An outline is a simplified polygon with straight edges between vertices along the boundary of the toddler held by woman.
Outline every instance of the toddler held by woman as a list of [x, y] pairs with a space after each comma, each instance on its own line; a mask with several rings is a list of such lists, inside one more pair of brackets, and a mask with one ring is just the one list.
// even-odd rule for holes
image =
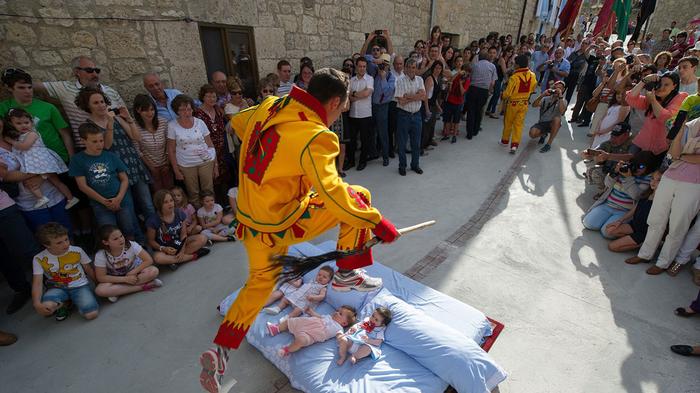
[[[75, 206], [79, 201], [59, 178], [57, 174], [67, 172], [68, 168], [58, 154], [45, 146], [39, 133], [35, 131], [32, 116], [26, 111], [22, 109], [12, 109], [8, 112], [6, 120], [9, 126], [4, 132], [5, 140], [13, 146], [13, 152], [17, 157], [20, 163], [22, 172], [39, 176], [51, 182], [65, 197], [67, 201], [65, 210]], [[34, 181], [30, 178], [24, 181], [23, 185], [37, 198], [34, 208], [38, 209], [48, 205], [50, 201], [41, 191], [41, 182]]]

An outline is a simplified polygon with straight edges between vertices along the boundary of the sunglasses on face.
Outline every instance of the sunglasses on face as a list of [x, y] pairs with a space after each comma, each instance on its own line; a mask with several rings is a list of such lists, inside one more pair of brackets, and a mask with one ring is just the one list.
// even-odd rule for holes
[[100, 68], [92, 67], [76, 67], [76, 69], [83, 71], [87, 73], [93, 73], [100, 74], [101, 70]]
[[268, 89], [263, 89], [262, 92], [263, 93], [273, 94], [274, 92], [274, 90]]
[[233, 95], [241, 95], [242, 93], [242, 91], [234, 91], [230, 93]]
[[372, 51], [380, 51], [381, 49], [377, 47], [373, 48], [372, 47]]

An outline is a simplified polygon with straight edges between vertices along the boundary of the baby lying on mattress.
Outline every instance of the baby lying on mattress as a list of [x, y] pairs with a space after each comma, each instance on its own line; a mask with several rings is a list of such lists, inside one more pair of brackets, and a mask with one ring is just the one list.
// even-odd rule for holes
[[330, 315], [320, 315], [310, 308], [305, 310], [309, 317], [293, 317], [282, 320], [278, 325], [267, 321], [267, 330], [271, 336], [275, 336], [281, 332], [288, 331], [294, 336], [294, 340], [291, 345], [284, 346], [278, 354], [283, 357], [288, 355], [314, 343], [326, 341], [343, 333], [345, 328], [355, 323], [357, 314], [355, 308], [351, 306], [343, 305]]
[[359, 360], [370, 355], [373, 360], [377, 360], [381, 355], [381, 351], [380, 347], [384, 340], [384, 332], [391, 319], [391, 311], [383, 305], [375, 309], [371, 317], [366, 318], [361, 322], [354, 325], [345, 333], [339, 333], [336, 335], [339, 351], [339, 359], [336, 363], [340, 366], [344, 363], [348, 354], [350, 354], [350, 360], [353, 365]]

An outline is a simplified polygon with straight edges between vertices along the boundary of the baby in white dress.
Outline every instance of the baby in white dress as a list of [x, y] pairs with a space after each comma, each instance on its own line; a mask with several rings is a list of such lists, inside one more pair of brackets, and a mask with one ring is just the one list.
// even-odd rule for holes
[[303, 284], [297, 288], [294, 286], [280, 287], [279, 292], [285, 292], [284, 295], [277, 305], [271, 306], [263, 309], [267, 314], [276, 315], [291, 304], [294, 308], [288, 317], [293, 318], [302, 315], [305, 309], [321, 302], [325, 298], [327, 291], [327, 286], [334, 274], [334, 270], [329, 266], [323, 266], [317, 274], [313, 282]]

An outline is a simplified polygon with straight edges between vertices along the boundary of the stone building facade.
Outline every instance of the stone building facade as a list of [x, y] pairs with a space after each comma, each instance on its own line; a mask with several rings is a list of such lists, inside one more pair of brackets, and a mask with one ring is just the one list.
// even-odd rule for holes
[[700, 18], [700, 1], [696, 0], [663, 0], [657, 2], [655, 11], [650, 20], [647, 30], [648, 33], [653, 33], [655, 37], [659, 37], [663, 29], [670, 28], [671, 22], [675, 20], [678, 28], [685, 29], [689, 21], [695, 19]]
[[[0, 16], [0, 67], [19, 66], [41, 80], [71, 79], [69, 63], [73, 57], [83, 54], [93, 57], [102, 69], [102, 80], [118, 89], [128, 102], [136, 93], [142, 92], [141, 77], [147, 71], [157, 71], [170, 84], [190, 94], [196, 94], [197, 88], [207, 80], [207, 70], [224, 60], [231, 62], [252, 60], [253, 72], [264, 75], [275, 70], [276, 61], [287, 58], [296, 70], [299, 58], [309, 56], [316, 66], [339, 66], [344, 58], [359, 50], [367, 32], [387, 28], [391, 33], [397, 53], [408, 54], [417, 38], [427, 38], [431, 23], [441, 25], [444, 31], [458, 35], [459, 45], [463, 46], [491, 31], [517, 34], [524, 0], [505, 0], [489, 3], [477, 0], [265, 0], [253, 2], [237, 0], [6, 0], [0, 2], [0, 13], [12, 16]], [[233, 53], [216, 53], [209, 38], [202, 40], [204, 32], [217, 37], [218, 28], [228, 40], [249, 39], [250, 58]], [[536, 2], [529, 0], [523, 25], [523, 32], [529, 32]]]

